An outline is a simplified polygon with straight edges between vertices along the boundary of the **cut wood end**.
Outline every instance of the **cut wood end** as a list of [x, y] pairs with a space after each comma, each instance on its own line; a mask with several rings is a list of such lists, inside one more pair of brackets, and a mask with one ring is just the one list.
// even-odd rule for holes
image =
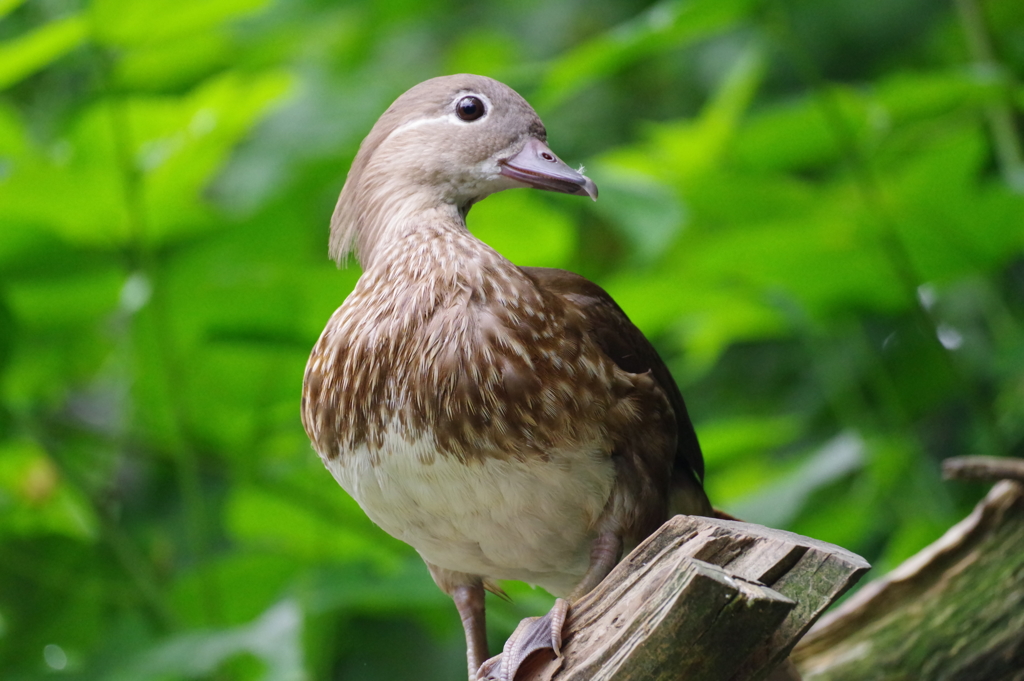
[[518, 681], [656, 681], [697, 677], [706, 681], [745, 681], [762, 678], [785, 658], [791, 648], [818, 616], [871, 566], [861, 557], [837, 546], [791, 533], [744, 522], [676, 515], [626, 557], [595, 590], [572, 606], [565, 631], [562, 659], [546, 659], [517, 676]]

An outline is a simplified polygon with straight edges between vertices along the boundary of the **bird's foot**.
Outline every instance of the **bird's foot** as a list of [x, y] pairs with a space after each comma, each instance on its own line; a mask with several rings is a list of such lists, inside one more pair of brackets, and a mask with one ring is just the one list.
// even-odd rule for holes
[[569, 605], [567, 600], [559, 598], [548, 613], [540, 617], [533, 617], [522, 620], [504, 646], [502, 653], [485, 661], [478, 671], [479, 681], [514, 681], [517, 673], [527, 658], [540, 651], [550, 650], [555, 658], [561, 655], [562, 631], [568, 611]]

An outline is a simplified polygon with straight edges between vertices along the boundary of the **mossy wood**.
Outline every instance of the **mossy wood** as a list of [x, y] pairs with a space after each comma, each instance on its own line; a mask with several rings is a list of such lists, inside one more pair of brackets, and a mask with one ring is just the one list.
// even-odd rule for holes
[[803, 639], [792, 656], [808, 681], [883, 681], [899, 679], [933, 680], [1024, 681], [1024, 485], [1006, 480], [996, 485], [970, 516], [953, 527], [941, 538], [882, 579], [870, 583], [817, 626]]

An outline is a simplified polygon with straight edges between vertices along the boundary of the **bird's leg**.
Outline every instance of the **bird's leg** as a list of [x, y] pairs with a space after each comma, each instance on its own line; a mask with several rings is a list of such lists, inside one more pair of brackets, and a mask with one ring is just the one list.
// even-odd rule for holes
[[591, 591], [606, 577], [618, 562], [622, 548], [622, 540], [610, 531], [597, 536], [591, 546], [590, 565], [583, 578], [566, 599], [558, 598], [552, 609], [546, 617], [550, 617], [552, 647], [557, 656], [561, 654], [562, 631], [570, 603], [574, 603]]
[[591, 546], [590, 565], [583, 578], [570, 594], [568, 600], [573, 603], [594, 589], [610, 572], [618, 562], [623, 546], [622, 540], [617, 534], [610, 532], [604, 532], [595, 538]]
[[466, 638], [469, 681], [476, 681], [479, 667], [488, 657], [488, 648], [486, 636], [485, 617], [485, 594], [482, 582], [471, 583], [457, 586], [452, 590], [451, 594], [462, 621]]
[[558, 598], [553, 607], [546, 615], [523, 620], [505, 644], [502, 655], [489, 661], [482, 672], [484, 678], [500, 681], [513, 681], [520, 665], [533, 653], [540, 650], [551, 649], [557, 657], [561, 654], [562, 631], [570, 604], [587, 594], [603, 580], [617, 563], [622, 549], [621, 537], [611, 532], [605, 532], [596, 537], [591, 546], [590, 564], [582, 579], [569, 595], [568, 599]]

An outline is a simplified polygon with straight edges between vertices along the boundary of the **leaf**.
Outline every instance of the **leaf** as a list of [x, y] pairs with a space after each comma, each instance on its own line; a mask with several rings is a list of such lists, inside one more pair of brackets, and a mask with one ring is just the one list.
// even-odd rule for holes
[[13, 535], [25, 537], [35, 535], [58, 534], [81, 540], [96, 540], [98, 532], [98, 523], [88, 501], [63, 478], [53, 461], [33, 442], [22, 440], [0, 443], [0, 537]]
[[674, 335], [680, 347], [685, 349], [686, 368], [690, 375], [700, 375], [710, 369], [731, 346], [747, 342], [760, 342], [786, 337], [793, 332], [784, 314], [759, 296], [753, 295], [744, 287], [726, 285], [703, 292], [689, 287], [682, 283], [676, 286], [676, 296], [683, 292], [691, 298], [682, 314], [690, 313], [677, 326]]
[[51, 267], [57, 262], [66, 269], [60, 276], [43, 276], [37, 268], [24, 267], [24, 278], [19, 277], [6, 286], [7, 301], [16, 325], [15, 355], [4, 380], [3, 397], [21, 410], [28, 404], [36, 404], [41, 409], [48, 409], [69, 399], [73, 386], [81, 388], [91, 383], [110, 354], [112, 339], [99, 331], [107, 327], [118, 304], [118, 293], [125, 280], [119, 262], [102, 258], [83, 266], [82, 262], [67, 261], [68, 251], [43, 239], [39, 246], [52, 246], [45, 254]]
[[237, 48], [226, 30], [214, 28], [184, 38], [137, 46], [125, 51], [114, 64], [114, 79], [120, 89], [139, 92], [165, 92], [187, 87], [230, 63], [232, 50]]
[[135, 160], [143, 174], [144, 200], [150, 232], [146, 235], [157, 243], [211, 227], [209, 209], [202, 197], [202, 192], [225, 162], [232, 149], [268, 111], [269, 107], [288, 91], [291, 81], [288, 74], [279, 71], [259, 74], [228, 73], [207, 82], [184, 99], [140, 98], [129, 103], [128, 114], [134, 138]]
[[755, 43], [739, 51], [726, 75], [696, 118], [647, 125], [644, 142], [608, 151], [598, 159], [598, 167], [613, 167], [654, 175], [686, 194], [690, 194], [689, 181], [721, 166], [739, 130], [742, 119], [751, 103], [764, 74], [764, 59], [762, 47]]
[[590, 84], [647, 56], [689, 43], [730, 27], [747, 15], [753, 2], [749, 0], [662, 0], [639, 15], [607, 32], [576, 47], [550, 65], [534, 100], [537, 110], [547, 110], [553, 108]]
[[71, 242], [113, 248], [138, 239], [157, 244], [218, 226], [201, 193], [224, 163], [231, 150], [287, 88], [291, 79], [281, 71], [252, 75], [228, 73], [211, 80], [184, 97], [136, 97], [123, 101], [107, 100], [88, 108], [78, 117], [65, 138], [48, 150], [15, 143], [8, 177], [0, 177], [0, 210], [7, 218], [36, 224], [50, 229]]
[[507, 258], [520, 265], [544, 267], [565, 267], [576, 248], [577, 235], [572, 222], [566, 213], [556, 208], [554, 202], [549, 202], [532, 192], [518, 190], [502, 192], [473, 207], [468, 219], [468, 225], [473, 233]]
[[[13, 314], [7, 302], [5, 292], [0, 284], [0, 378], [4, 373], [12, 359], [16, 333], [15, 323]], [[7, 424], [4, 411], [0, 409], [0, 440], [4, 439]]]
[[749, 107], [763, 78], [765, 68], [763, 51], [760, 45], [754, 43], [739, 52], [725, 77], [693, 123], [683, 122], [673, 125], [658, 126], [654, 128], [651, 143], [653, 147], [659, 150], [664, 164], [662, 171], [678, 182], [683, 183], [719, 164], [725, 151], [734, 140], [742, 118]]
[[873, 89], [874, 106], [879, 108], [871, 113], [876, 118], [876, 125], [891, 127], [901, 126], [920, 121], [926, 121], [963, 108], [977, 107], [998, 102], [1012, 92], [1013, 83], [992, 73], [966, 69], [923, 72], [897, 72], [880, 79]]
[[262, 674], [251, 677], [267, 681], [302, 681], [306, 678], [302, 640], [303, 614], [294, 600], [284, 600], [271, 607], [253, 622], [237, 627], [217, 630], [195, 631], [170, 638], [126, 663], [107, 677], [115, 681], [156, 681], [166, 679], [170, 676], [192, 678], [211, 675], [230, 661], [244, 655], [250, 655], [261, 661]]
[[268, 0], [205, 0], [201, 2], [182, 2], [175, 0], [96, 0], [90, 4], [91, 20], [97, 28], [96, 40], [112, 46], [129, 47], [153, 44], [216, 28], [224, 23], [255, 12], [266, 6]]
[[413, 553], [406, 559], [384, 569], [370, 567], [353, 562], [328, 564], [308, 572], [308, 578], [297, 589], [303, 605], [311, 615], [333, 611], [340, 611], [353, 614], [362, 613], [400, 612], [436, 610], [444, 617], [451, 616], [453, 609], [450, 597], [437, 588], [421, 558]]
[[[392, 545], [381, 545], [382, 533], [363, 534], [351, 528], [340, 527], [329, 519], [317, 515], [310, 509], [253, 487], [237, 486], [231, 491], [226, 508], [226, 524], [231, 535], [242, 544], [250, 547], [281, 552], [306, 560], [319, 560], [330, 559], [354, 562], [374, 562], [380, 565], [392, 564], [397, 554]], [[340, 500], [345, 495], [339, 490], [331, 490]], [[362, 514], [352, 501], [353, 513]]]
[[699, 437], [708, 467], [713, 468], [750, 458], [763, 456], [769, 451], [790, 443], [801, 433], [799, 418], [789, 415], [762, 416], [723, 418], [701, 423]]
[[784, 315], [743, 288], [730, 285], [719, 285], [667, 263], [659, 265], [656, 273], [633, 270], [601, 282], [634, 323], [649, 337], [669, 336], [683, 353], [686, 374], [692, 376], [706, 372], [732, 343], [778, 337], [787, 333], [789, 327]]
[[211, 611], [217, 612], [217, 621], [223, 624], [241, 624], [256, 618], [283, 596], [289, 585], [304, 568], [303, 563], [281, 553], [260, 553], [236, 549], [181, 572], [171, 588], [171, 601], [178, 616], [191, 626], [201, 627], [208, 621]]
[[28, 33], [0, 44], [0, 90], [7, 88], [42, 69], [82, 44], [88, 35], [88, 24], [85, 18], [78, 14], [48, 23]]
[[784, 311], [794, 302], [812, 314], [826, 317], [845, 305], [854, 304], [881, 310], [890, 310], [909, 303], [903, 294], [891, 264], [881, 250], [874, 246], [858, 222], [856, 213], [843, 215], [837, 208], [842, 204], [822, 201], [824, 214], [748, 225], [707, 236], [699, 246], [691, 249], [684, 260], [691, 276], [705, 278], [738, 292], [744, 292]]
[[1024, 197], [996, 188], [979, 189], [977, 184], [988, 155], [985, 134], [977, 123], [950, 128], [934, 134], [923, 143], [917, 142], [913, 155], [904, 155], [883, 179], [896, 207], [894, 225], [920, 280], [941, 283], [1003, 264], [1024, 246]]
[[[808, 94], [764, 109], [751, 117], [738, 134], [733, 147], [733, 159], [740, 167], [761, 172], [820, 168], [841, 158], [844, 130], [838, 129], [819, 94]], [[869, 125], [870, 109], [866, 98], [852, 89], [832, 87], [828, 95], [855, 142], [863, 137]]]
[[449, 50], [444, 73], [472, 73], [501, 79], [501, 73], [509, 63], [516, 63], [519, 45], [508, 32], [507, 28], [495, 29], [480, 27], [476, 30], [462, 33]]
[[811, 454], [797, 470], [766, 485], [756, 493], [729, 506], [736, 515], [749, 521], [773, 527], [786, 527], [793, 520], [812, 493], [842, 477], [849, 475], [863, 466], [865, 457], [865, 443], [856, 433], [842, 433]]
[[24, 0], [0, 0], [0, 19], [7, 15], [24, 3]]
[[650, 176], [598, 161], [589, 173], [600, 189], [601, 199], [595, 206], [595, 211], [606, 216], [616, 228], [630, 243], [641, 262], [649, 262], [662, 254], [685, 225], [685, 211], [681, 203], [669, 187]]

